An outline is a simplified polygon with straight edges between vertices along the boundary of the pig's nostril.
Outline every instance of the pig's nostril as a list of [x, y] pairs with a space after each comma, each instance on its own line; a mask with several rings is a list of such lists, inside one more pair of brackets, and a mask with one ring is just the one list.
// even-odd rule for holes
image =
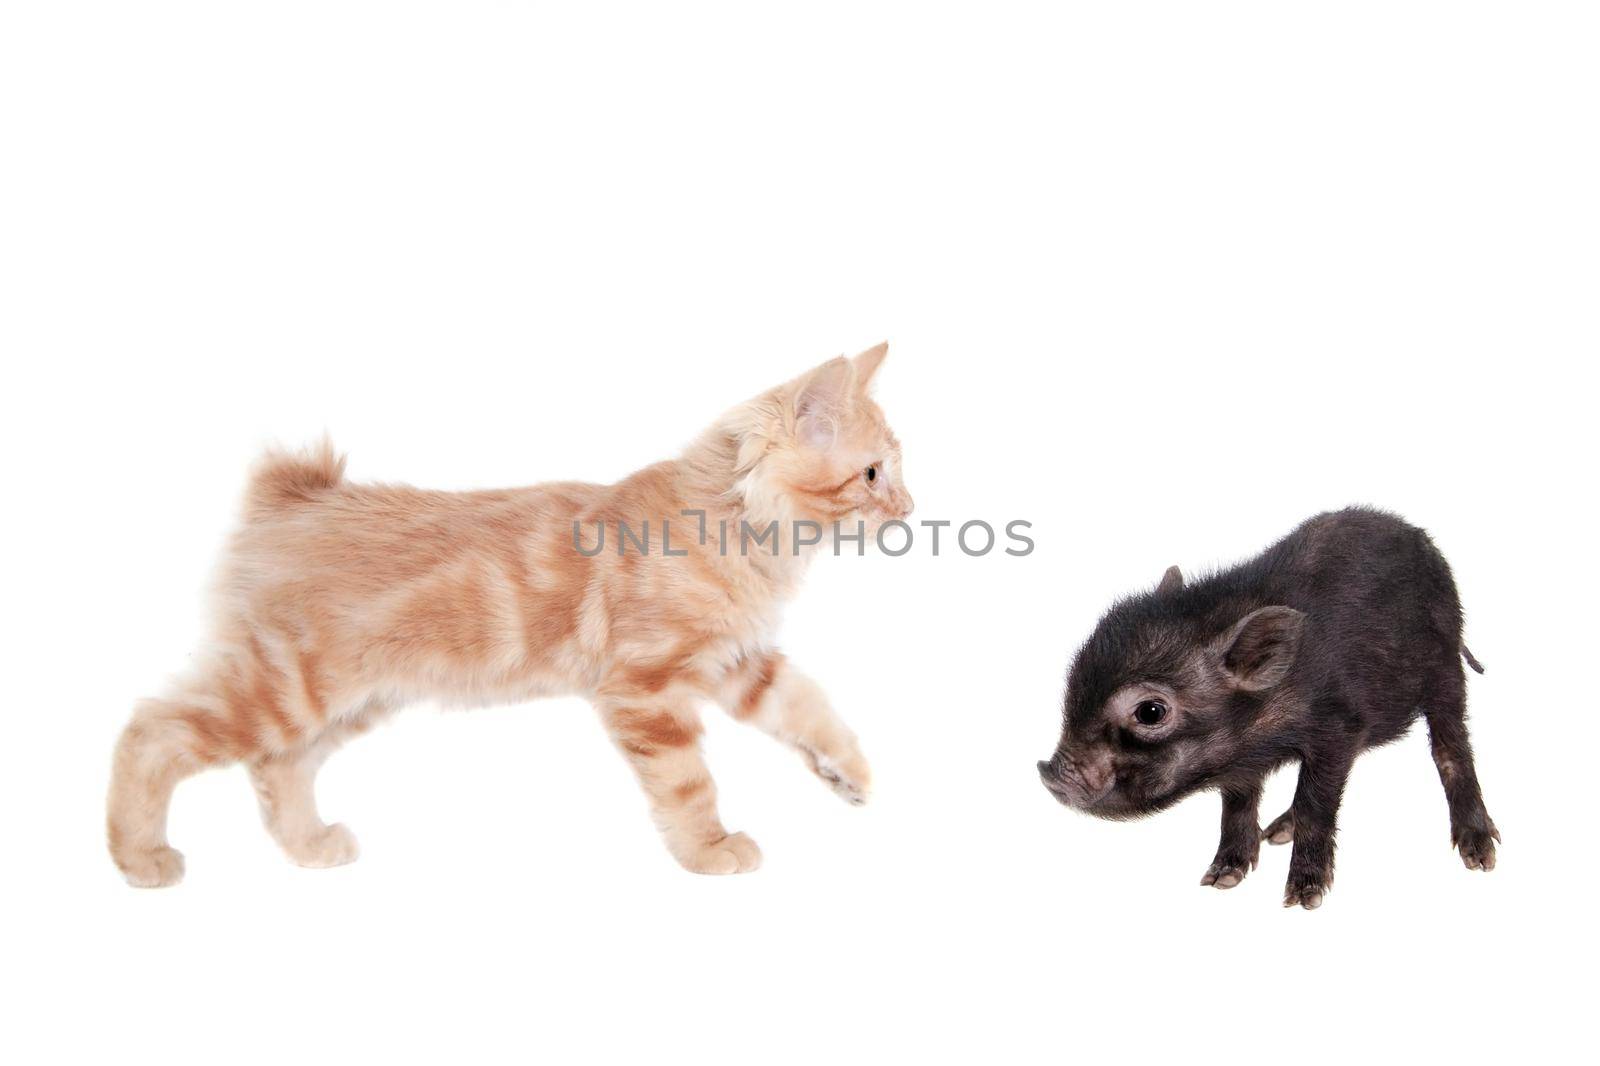
[[1056, 761], [1039, 761], [1037, 765], [1042, 783], [1047, 791], [1062, 804], [1072, 805], [1076, 804], [1077, 788], [1060, 776]]
[[1060, 774], [1056, 763], [1052, 760], [1038, 762], [1037, 766], [1041, 780], [1045, 787], [1054, 794], [1059, 796], [1065, 793], [1069, 787]]

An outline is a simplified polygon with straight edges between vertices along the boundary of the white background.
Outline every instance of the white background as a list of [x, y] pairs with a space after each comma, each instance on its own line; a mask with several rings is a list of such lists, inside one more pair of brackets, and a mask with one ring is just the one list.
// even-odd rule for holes
[[[1597, 277], [1596, 26], [1588, 4], [1114, 4], [954, 11], [815, 4], [762, 15], [749, 5], [556, 11], [515, 4], [318, 3], [12, 3], [0, 18], [0, 336], [5, 358], [5, 675], [2, 1049], [11, 1061], [440, 1060], [904, 1061], [925, 1057], [1105, 1061], [1536, 1057], [1579, 1037], [1595, 943], [1590, 787], [1595, 720], [1593, 412]], [[767, 853], [758, 874], [715, 880], [681, 873], [657, 841], [629, 772], [577, 700], [459, 714], [419, 708], [335, 756], [320, 782], [323, 813], [353, 826], [365, 854], [338, 871], [292, 868], [261, 830], [243, 770], [210, 773], [179, 790], [170, 828], [190, 875], [171, 891], [127, 889], [103, 852], [103, 796], [111, 746], [136, 697], [156, 692], [198, 641], [202, 589], [250, 461], [263, 443], [332, 432], [356, 476], [458, 488], [615, 477], [672, 453], [724, 408], [829, 356], [892, 341], [878, 393], [901, 439], [919, 518], [1033, 521], [1033, 556], [824, 559], [787, 616], [785, 650], [824, 683], [875, 763], [874, 804], [847, 809], [769, 740], [711, 713], [707, 745], [728, 825], [751, 832]], [[1214, 795], [1139, 824], [1102, 824], [1057, 807], [1033, 771], [1055, 744], [1063, 669], [1105, 604], [1177, 563], [1192, 570], [1250, 555], [1313, 512], [1357, 501], [1389, 506], [1430, 529], [1455, 567], [1484, 676], [1471, 678], [1472, 730], [1488, 806], [1505, 837], [1497, 872], [1467, 873], [1448, 844], [1446, 809], [1421, 731], [1357, 764], [1342, 815], [1337, 888], [1317, 913], [1281, 910], [1285, 848], [1231, 893], [1196, 887], [1216, 844]], [[1265, 818], [1288, 804], [1292, 773], [1271, 783]]]

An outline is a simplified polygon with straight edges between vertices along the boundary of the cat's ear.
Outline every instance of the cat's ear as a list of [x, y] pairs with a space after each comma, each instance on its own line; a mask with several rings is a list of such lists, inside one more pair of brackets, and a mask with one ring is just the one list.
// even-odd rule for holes
[[794, 400], [796, 435], [803, 442], [818, 447], [828, 447], [833, 441], [850, 407], [854, 369], [851, 361], [841, 356], [820, 365], [800, 380]]
[[869, 387], [872, 379], [887, 353], [888, 345], [886, 340], [860, 353], [853, 358], [856, 388], [860, 393], [865, 393]]
[[1184, 578], [1178, 566], [1173, 565], [1166, 570], [1156, 589], [1156, 595], [1167, 595], [1181, 590], [1184, 586]]

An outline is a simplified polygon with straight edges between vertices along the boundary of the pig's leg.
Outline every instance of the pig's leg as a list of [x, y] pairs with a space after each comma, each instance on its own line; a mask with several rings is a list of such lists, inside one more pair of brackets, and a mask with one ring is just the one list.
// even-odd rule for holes
[[1292, 807], [1271, 822], [1262, 833], [1269, 844], [1280, 845], [1288, 843], [1294, 839], [1294, 829], [1295, 821]]
[[1334, 838], [1338, 810], [1355, 754], [1352, 750], [1334, 750], [1308, 755], [1302, 762], [1292, 808], [1294, 842], [1284, 902], [1289, 907], [1299, 905], [1309, 910], [1320, 906], [1333, 881], [1334, 859]]
[[1262, 792], [1262, 780], [1257, 780], [1244, 786], [1225, 786], [1222, 791], [1221, 837], [1215, 859], [1201, 881], [1201, 885], [1225, 889], [1237, 886], [1257, 864], [1261, 834], [1259, 823], [1259, 803]]
[[1450, 671], [1454, 676], [1436, 687], [1436, 702], [1424, 709], [1430, 733], [1432, 752], [1449, 807], [1452, 842], [1458, 849], [1467, 868], [1486, 872], [1495, 868], [1496, 844], [1500, 837], [1484, 806], [1465, 721], [1464, 679], [1458, 662], [1452, 662]]
[[1282, 845], [1291, 842], [1294, 838], [1295, 823], [1294, 808], [1291, 806], [1266, 826], [1262, 833], [1263, 838], [1271, 845]]

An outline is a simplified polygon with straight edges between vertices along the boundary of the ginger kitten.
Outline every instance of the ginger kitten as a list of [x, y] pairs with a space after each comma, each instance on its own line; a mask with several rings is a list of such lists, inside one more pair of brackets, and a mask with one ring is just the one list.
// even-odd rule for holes
[[[636, 771], [669, 851], [689, 871], [721, 874], [751, 871], [761, 862], [755, 841], [723, 828], [699, 745], [698, 702], [709, 700], [794, 747], [843, 798], [859, 805], [868, 795], [869, 770], [854, 738], [819, 688], [772, 647], [780, 609], [797, 588], [813, 548], [797, 546], [796, 523], [875, 525], [910, 514], [913, 502], [900, 481], [900, 447], [866, 390], [887, 349], [881, 344], [851, 359], [837, 358], [730, 411], [676, 459], [648, 467], [612, 486], [556, 482], [514, 490], [453, 493], [345, 482], [343, 462], [326, 443], [303, 456], [268, 454], [250, 480], [241, 527], [227, 546], [217, 586], [213, 638], [192, 672], [167, 697], [140, 703], [116, 746], [108, 805], [108, 841], [113, 860], [133, 886], [163, 886], [181, 880], [184, 859], [166, 840], [166, 814], [175, 785], [198, 770], [239, 761], [247, 763], [267, 829], [294, 862], [331, 867], [357, 858], [356, 840], [344, 826], [324, 824], [313, 800], [316, 769], [339, 744], [405, 703], [421, 699], [478, 703], [577, 693], [592, 700], [613, 740]], [[740, 544], [741, 522], [759, 532], [776, 521], [779, 540]], [[640, 550], [636, 535], [648, 525], [649, 550]]]

